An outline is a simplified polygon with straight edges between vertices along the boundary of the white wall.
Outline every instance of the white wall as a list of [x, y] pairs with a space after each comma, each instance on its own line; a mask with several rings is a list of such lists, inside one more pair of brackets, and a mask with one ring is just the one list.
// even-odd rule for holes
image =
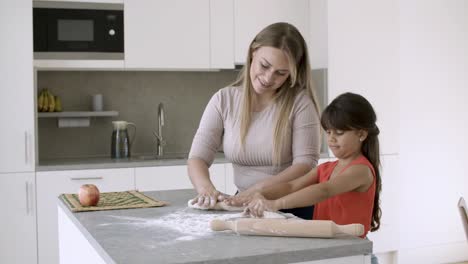
[[398, 229], [399, 231], [398, 204], [396, 197], [400, 183], [398, 171], [399, 93], [399, 52], [398, 29], [398, 2], [393, 0], [355, 0], [351, 1], [339, 0], [328, 0], [328, 7], [329, 97], [330, 101], [343, 92], [353, 92], [361, 94], [369, 100], [375, 109], [381, 133], [379, 137], [382, 166], [381, 170], [382, 184], [381, 202], [382, 216], [380, 229], [376, 232], [369, 234], [369, 238], [374, 242], [373, 251], [379, 253], [398, 250], [399, 244]]
[[369, 100], [376, 110], [378, 119], [377, 123], [381, 131], [380, 137], [381, 153], [386, 154], [398, 154], [398, 103], [399, 93], [398, 89], [399, 81], [398, 34], [398, 3], [394, 0], [355, 0], [351, 1], [339, 0], [328, 0], [328, 36], [329, 92], [328, 97], [330, 101], [343, 92], [350, 91], [361, 94]]
[[312, 69], [328, 68], [328, 35], [327, 24], [328, 26], [327, 17], [327, 0], [310, 0], [309, 5], [310, 12], [309, 13], [310, 36], [308, 46], [309, 55]]
[[[464, 0], [400, 0], [400, 145], [400, 171], [402, 182], [399, 195], [401, 199], [400, 203], [401, 239], [400, 244], [403, 249], [402, 260], [419, 259], [426, 255], [427, 260], [438, 262], [436, 255], [442, 252], [437, 249], [452, 244], [462, 243], [458, 250], [449, 252], [455, 259], [438, 259], [442, 261], [459, 261], [468, 258], [468, 247], [456, 205], [460, 196], [468, 197], [468, 135], [468, 102], [468, 3]], [[410, 253], [414, 248], [426, 248], [420, 253]]]
[[[396, 232], [397, 238], [395, 259], [397, 263], [444, 263], [468, 260], [468, 246], [456, 204], [460, 196], [468, 197], [468, 116], [468, 13], [468, 2], [464, 0], [328, 0], [329, 100], [343, 92], [352, 91], [364, 95], [375, 107], [381, 132], [381, 152], [384, 159], [398, 160], [390, 167], [383, 167], [383, 226], [375, 238], [386, 232], [374, 246], [381, 253], [393, 247], [394, 243], [386, 245], [382, 240], [393, 239]], [[395, 226], [396, 220], [397, 231], [390, 227]]]

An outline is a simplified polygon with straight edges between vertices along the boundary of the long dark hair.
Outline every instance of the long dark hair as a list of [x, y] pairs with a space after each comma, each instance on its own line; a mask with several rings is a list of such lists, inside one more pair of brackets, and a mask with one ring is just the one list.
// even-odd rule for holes
[[379, 229], [381, 216], [380, 199], [381, 186], [380, 167], [379, 144], [378, 136], [380, 132], [376, 124], [377, 119], [376, 114], [371, 104], [363, 96], [352, 93], [344, 93], [335, 98], [326, 108], [322, 114], [321, 121], [322, 127], [326, 130], [330, 129], [345, 130], [364, 130], [368, 132], [367, 138], [363, 142], [361, 149], [362, 154], [367, 158], [374, 167], [376, 178], [376, 186], [371, 225], [371, 231], [375, 231]]

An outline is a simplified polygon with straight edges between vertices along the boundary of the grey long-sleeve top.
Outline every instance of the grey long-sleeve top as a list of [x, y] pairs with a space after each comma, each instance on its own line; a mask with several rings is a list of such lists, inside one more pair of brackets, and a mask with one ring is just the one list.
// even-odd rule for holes
[[225, 156], [233, 165], [234, 183], [241, 192], [257, 182], [277, 174], [293, 164], [303, 163], [315, 167], [319, 159], [320, 145], [320, 126], [319, 117], [310, 98], [305, 91], [301, 91], [296, 97], [289, 119], [290, 127], [285, 147], [281, 154], [282, 166], [273, 166], [273, 136], [275, 124], [275, 113], [277, 108], [277, 104], [271, 104], [260, 112], [254, 112], [248, 132], [246, 136], [244, 150], [241, 150], [240, 141], [240, 116], [243, 91], [242, 87], [226, 87], [214, 94], [205, 109], [198, 129], [194, 137], [188, 158], [199, 158], [203, 160], [210, 166], [213, 162], [216, 152], [223, 147]]

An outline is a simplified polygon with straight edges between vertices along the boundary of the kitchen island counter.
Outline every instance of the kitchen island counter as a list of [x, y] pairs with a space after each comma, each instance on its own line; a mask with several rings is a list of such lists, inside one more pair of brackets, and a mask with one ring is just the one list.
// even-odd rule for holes
[[209, 229], [209, 221], [214, 218], [226, 218], [235, 213], [229, 212], [209, 212], [187, 208], [187, 201], [195, 195], [194, 190], [176, 190], [172, 191], [145, 192], [145, 194], [158, 200], [169, 202], [168, 206], [160, 207], [139, 209], [117, 210], [73, 213], [59, 200], [59, 219], [60, 259], [62, 263], [143, 263], [289, 263], [320, 260], [339, 258], [344, 261], [339, 263], [368, 263], [372, 249], [372, 242], [367, 240], [348, 236], [335, 239], [297, 238], [253, 236], [238, 235], [229, 231], [219, 232], [214, 232]]

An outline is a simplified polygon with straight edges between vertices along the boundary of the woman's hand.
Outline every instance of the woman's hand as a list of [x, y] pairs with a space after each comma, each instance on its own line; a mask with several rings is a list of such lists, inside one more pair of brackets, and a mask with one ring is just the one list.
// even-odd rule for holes
[[210, 189], [212, 190], [201, 191], [193, 200], [192, 198], [191, 204], [196, 204], [201, 207], [206, 209], [210, 209], [214, 207], [216, 203], [224, 200], [230, 196], [228, 195], [220, 192], [215, 189]]
[[251, 199], [249, 196], [238, 194], [239, 195], [231, 196], [230, 197], [225, 199], [224, 201], [226, 204], [227, 205], [237, 207], [245, 206], [249, 203]]
[[245, 190], [240, 192], [233, 196], [232, 196], [224, 201], [228, 205], [238, 207], [243, 206], [247, 206], [248, 204], [252, 199], [256, 193], [260, 193], [263, 187], [264, 187], [264, 183], [262, 182], [257, 182], [257, 183]]
[[277, 211], [278, 209], [274, 200], [267, 200], [264, 196], [259, 193], [256, 193], [251, 201], [247, 206], [244, 212], [247, 214], [257, 218], [259, 217], [263, 217], [264, 210], [265, 211]]
[[234, 196], [230, 196], [230, 197], [225, 199], [224, 202], [228, 205], [237, 207], [246, 206], [248, 205], [253, 198], [254, 196], [257, 192], [253, 191], [246, 190], [244, 191], [243, 191]]

